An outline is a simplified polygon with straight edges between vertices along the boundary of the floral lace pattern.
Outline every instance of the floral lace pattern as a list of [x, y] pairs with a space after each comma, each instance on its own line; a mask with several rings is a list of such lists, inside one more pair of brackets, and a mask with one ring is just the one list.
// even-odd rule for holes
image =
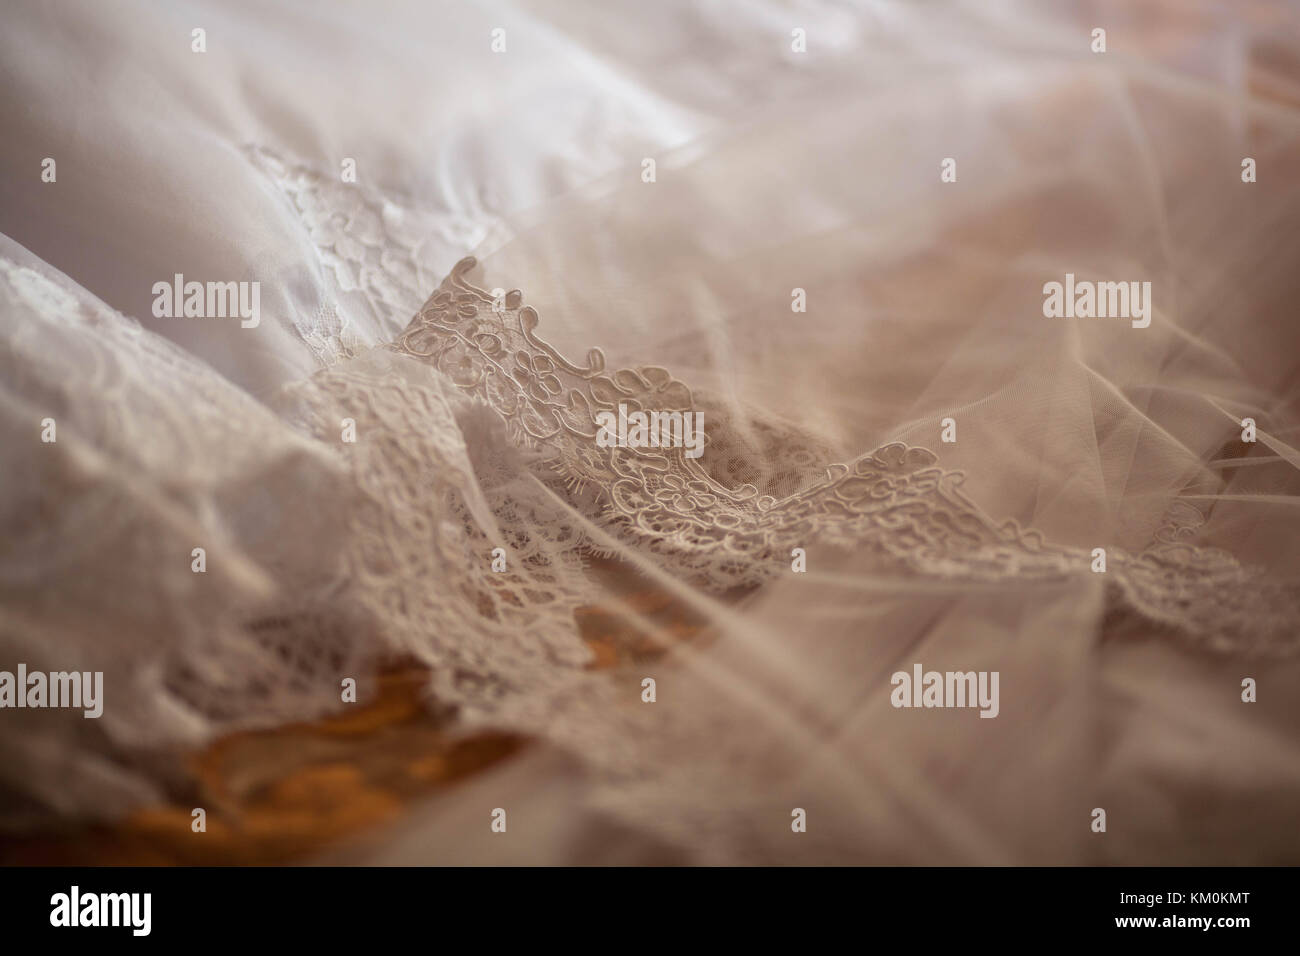
[[[1058, 578], [1089, 571], [1089, 553], [1050, 545], [1012, 521], [996, 525], [961, 493], [962, 473], [940, 468], [932, 451], [890, 443], [845, 464], [830, 464], [823, 478], [780, 500], [748, 483], [730, 485], [718, 480], [707, 466], [710, 454], [694, 460], [681, 448], [598, 447], [595, 415], [623, 404], [632, 410], [700, 411], [689, 388], [657, 365], [607, 371], [602, 351], [592, 348], [582, 365], [567, 360], [537, 335], [539, 316], [516, 289], [499, 300], [466, 279], [476, 260], [463, 258], [421, 308], [392, 348], [436, 368], [460, 390], [490, 406], [504, 420], [511, 443], [537, 450], [572, 490], [586, 493], [589, 516], [629, 545], [652, 553], [693, 584], [716, 590], [755, 585], [788, 569], [791, 550], [813, 541], [877, 553], [883, 560], [913, 573], [987, 580]], [[1300, 603], [1296, 587], [1267, 581], [1220, 550], [1193, 546], [1188, 540], [1199, 511], [1176, 501], [1169, 519], [1151, 547], [1136, 557], [1115, 549], [1108, 555], [1111, 591], [1132, 611], [1218, 647], [1278, 648], [1291, 643], [1288, 623]], [[728, 422], [714, 418], [707, 441], [715, 451]], [[805, 445], [794, 450], [806, 462], [815, 452]]]
[[[1037, 531], [988, 517], [962, 493], [963, 473], [940, 467], [933, 452], [893, 442], [816, 475], [830, 456], [818, 439], [753, 409], [740, 429], [724, 404], [697, 393], [659, 366], [607, 370], [601, 349], [591, 348], [582, 364], [568, 360], [538, 336], [539, 314], [513, 289], [499, 301], [466, 278], [476, 262], [462, 258], [389, 347], [433, 367], [460, 392], [487, 405], [505, 425], [508, 444], [540, 455], [542, 477], [558, 476], [580, 515], [696, 586], [716, 591], [755, 585], [789, 569], [790, 551], [814, 541], [878, 555], [883, 562], [905, 572], [993, 581], [1063, 578], [1089, 571], [1088, 552], [1048, 544]], [[419, 215], [364, 187], [331, 180], [259, 147], [248, 154], [293, 202], [341, 292], [361, 294], [378, 329], [360, 336], [332, 313], [300, 330], [325, 366], [381, 341], [388, 314], [416, 309], [420, 285], [434, 268], [429, 246], [472, 246], [483, 230], [449, 215]], [[1300, 602], [1297, 585], [1242, 566], [1230, 554], [1193, 543], [1202, 513], [1187, 501], [1174, 501], [1162, 529], [1139, 555], [1108, 548], [1107, 590], [1118, 608], [1210, 647], [1276, 652], [1296, 647], [1291, 625]], [[691, 460], [678, 448], [598, 448], [594, 415], [622, 403], [632, 410], [703, 411], [707, 422], [705, 455]], [[581, 552], [606, 550], [582, 530], [572, 530]]]
[[484, 232], [480, 222], [450, 211], [428, 211], [402, 205], [363, 186], [320, 175], [317, 171], [290, 161], [264, 147], [248, 145], [243, 153], [279, 190], [303, 223], [322, 269], [332, 280], [338, 297], [360, 304], [360, 308], [344, 307], [338, 301], [325, 301], [315, 312], [294, 317], [295, 329], [324, 367], [392, 338], [391, 317], [403, 315], [416, 308], [429, 285], [440, 277], [446, 265], [437, 266], [438, 249], [463, 249], [481, 242]]
[[[413, 655], [430, 665], [435, 703], [456, 710], [465, 726], [488, 724], [533, 732], [569, 746], [617, 777], [628, 762], [619, 733], [589, 733], [619, 707], [578, 632], [573, 613], [608, 596], [587, 569], [592, 554], [632, 556], [693, 587], [720, 594], [789, 573], [792, 548], [845, 548], [889, 575], [1014, 585], [1092, 577], [1088, 551], [1049, 544], [1034, 530], [992, 520], [962, 493], [963, 476], [925, 449], [894, 442], [816, 473], [826, 451], [797, 428], [748, 409], [743, 434], [718, 403], [657, 366], [609, 369], [599, 348], [573, 362], [539, 336], [539, 315], [516, 289], [498, 298], [469, 281], [473, 258], [460, 261], [387, 347], [353, 335], [337, 314], [300, 330], [326, 367], [278, 396], [280, 417], [138, 323], [30, 268], [0, 259], [0, 304], [8, 332], [1, 350], [0, 423], [22, 454], [10, 486], [0, 562], [0, 650], [39, 667], [60, 633], [58, 668], [104, 669], [117, 704], [93, 730], [78, 720], [9, 719], [4, 741], [17, 757], [2, 771], [22, 805], [0, 808], [7, 820], [48, 807], [97, 816], [149, 798], [158, 754], [223, 730], [306, 716], [339, 706], [338, 674], [364, 674], [386, 653]], [[1263, 654], [1294, 653], [1300, 589], [1195, 541], [1202, 513], [1178, 499], [1149, 547], [1137, 554], [1108, 550], [1104, 636], [1164, 634], [1214, 650]], [[696, 460], [679, 448], [600, 447], [595, 416], [619, 407], [706, 414], [706, 453]], [[396, 260], [382, 252], [353, 288], [377, 309], [399, 305], [410, 292], [384, 297]], [[47, 415], [58, 420], [59, 442], [32, 450], [31, 429]], [[194, 574], [189, 557], [196, 544], [207, 548], [210, 572]], [[375, 256], [334, 241], [342, 261]], [[684, 712], [674, 738], [686, 739], [694, 725]], [[649, 766], [643, 758], [624, 768], [634, 776]], [[638, 710], [625, 725], [652, 720]], [[349, 420], [357, 440], [340, 439]]]
[[[350, 606], [362, 609], [386, 646], [428, 662], [434, 670], [434, 697], [445, 707], [456, 707], [466, 724], [488, 715], [526, 725], [537, 717], [528, 708], [579, 673], [592, 654], [574, 633], [572, 609], [595, 598], [581, 575], [580, 542], [553, 508], [535, 495], [521, 495], [510, 481], [500, 481], [508, 466], [480, 448], [503, 448], [490, 422], [458, 395], [445, 395], [437, 379], [411, 360], [377, 349], [341, 369], [324, 370], [307, 382], [288, 388], [283, 397], [288, 417], [336, 448], [355, 478], [361, 503], [347, 512], [349, 547], [342, 552], [338, 580], [330, 584]], [[346, 418], [356, 422], [357, 442], [339, 444], [337, 424]], [[479, 446], [472, 450], [461, 435], [474, 433]], [[493, 570], [493, 553], [496, 548], [506, 567]]]

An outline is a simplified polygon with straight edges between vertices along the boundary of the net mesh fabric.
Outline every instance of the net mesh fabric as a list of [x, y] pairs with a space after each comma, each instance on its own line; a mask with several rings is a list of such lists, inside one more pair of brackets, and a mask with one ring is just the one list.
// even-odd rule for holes
[[[5, 821], [115, 816], [166, 791], [175, 754], [234, 727], [268, 725], [337, 709], [341, 676], [365, 677], [386, 655], [414, 655], [431, 666], [430, 701], [459, 714], [460, 726], [518, 728], [575, 756], [584, 786], [567, 813], [609, 816], [702, 862], [1295, 862], [1293, 811], [1300, 765], [1285, 688], [1295, 687], [1298, 429], [1294, 313], [1297, 196], [1279, 173], [1300, 160], [1290, 59], [1272, 29], [1218, 30], [1218, 11], [1172, 39], [1130, 21], [1108, 60], [1087, 53], [1082, 31], [971, 4], [960, 17], [901, 8], [866, 56], [849, 46], [686, 148], [661, 154], [654, 185], [627, 168], [504, 221], [423, 209], [408, 195], [321, 172], [282, 144], [250, 146], [221, 168], [247, 204], [207, 211], [241, 249], [283, 249], [262, 332], [193, 338], [238, 371], [269, 356], [320, 370], [262, 402], [7, 242], [0, 277], [0, 422], [6, 434], [0, 653], [35, 668], [105, 670], [109, 707], [99, 722], [68, 712], [8, 712], [2, 726]], [[921, 661], [927, 669], [1000, 670], [1005, 694], [999, 719], [891, 708], [888, 675]], [[1152, 326], [1043, 317], [1041, 285], [1066, 273], [1154, 282]], [[698, 462], [675, 450], [596, 447], [593, 413], [619, 404], [702, 411], [709, 446]], [[573, 614], [597, 604], [672, 652], [664, 661], [596, 673]], [[601, 577], [613, 558], [706, 622], [708, 639], [687, 645]], [[1126, 822], [1124, 840], [1088, 841], [1087, 812], [1101, 805]], [[669, 75], [661, 87], [701, 106], [720, 90]], [[1253, 710], [1238, 702], [1243, 675], [1270, 689]], [[444, 859], [460, 835], [442, 830], [424, 859]], [[790, 808], [807, 808], [811, 828], [791, 843]], [[959, 181], [940, 183], [937, 160], [958, 153]], [[44, 416], [58, 420], [57, 444], [34, 441]], [[1260, 182], [1239, 181], [1242, 156], [1259, 159]], [[659, 703], [641, 703], [643, 677], [659, 679]], [[1258, 421], [1259, 442], [1241, 442], [1242, 418]], [[790, 571], [792, 548], [808, 551], [807, 573]], [[808, 312], [790, 312], [792, 289], [807, 292]], [[945, 417], [957, 422], [957, 443], [938, 440]], [[1096, 547], [1107, 550], [1106, 574], [1090, 571]], [[208, 571], [190, 570], [197, 546], [207, 548]], [[240, 220], [274, 221], [270, 239]]]
[[[83, 669], [106, 669], [111, 693], [131, 701], [88, 733], [78, 714], [18, 743], [10, 783], [25, 794], [20, 808], [110, 815], [155, 790], [161, 755], [219, 732], [327, 711], [336, 705], [339, 674], [363, 674], [387, 654], [411, 654], [432, 667], [432, 700], [458, 714], [461, 727], [502, 726], [538, 735], [579, 756], [595, 777], [591, 805], [672, 842], [688, 841], [707, 859], [764, 859], [768, 847], [746, 835], [754, 820], [788, 795], [766, 785], [750, 813], [735, 813], [735, 781], [806, 776], [809, 737], [837, 726], [829, 715], [787, 714], [754, 726], [749, 709], [792, 653], [773, 628], [734, 608], [734, 595], [788, 576], [791, 548], [851, 555], [853, 585], [876, 593], [884, 605], [989, 601], [989, 596], [1087, 594], [1103, 634], [1152, 633], [1232, 652], [1291, 653], [1296, 590], [1193, 540], [1202, 512], [1177, 500], [1149, 548], [1133, 554], [1112, 547], [1103, 587], [1086, 550], [1049, 544], [1035, 531], [993, 521], [961, 493], [962, 473], [943, 469], [929, 450], [894, 442], [809, 478], [820, 444], [780, 422], [750, 430], [780, 435], [781, 463], [800, 490], [781, 498], [726, 480], [739, 469], [730, 454], [718, 477], [679, 449], [598, 447], [594, 414], [618, 404], [700, 411], [689, 388], [659, 367], [607, 370], [599, 349], [574, 364], [540, 338], [538, 315], [516, 290], [500, 298], [470, 282], [468, 258], [456, 266], [391, 346], [366, 349], [281, 392], [273, 416], [130, 321], [11, 261], [3, 269], [7, 312], [27, 330], [9, 339], [6, 365], [26, 397], [7, 401], [8, 426], [17, 433], [38, 395], [63, 429], [38, 473], [20, 476], [9, 526], [48, 537], [43, 567], [7, 564], [7, 644], [35, 664], [48, 621], [75, 614], [59, 632]], [[710, 618], [721, 635], [719, 657], [679, 647], [684, 679], [700, 685], [692, 704], [649, 713], [615, 690], [636, 673], [592, 674], [573, 612], [609, 597], [587, 564], [614, 555]], [[115, 584], [125, 593], [156, 589], [157, 602], [115, 601], [98, 586], [81, 595], [87, 562], [131, 554]], [[664, 765], [679, 765], [697, 792], [727, 797], [725, 812], [667, 813], [684, 781]], [[65, 389], [90, 377], [120, 389], [92, 411], [69, 402]], [[704, 407], [713, 456], [726, 445], [729, 422], [717, 403]], [[179, 390], [201, 397], [210, 414], [178, 421], [168, 417]], [[194, 575], [184, 542], [208, 542], [210, 573]], [[131, 475], [157, 475], [158, 495], [145, 507]], [[799, 849], [811, 859], [848, 851], [816, 838]], [[185, 460], [191, 480], [160, 483], [175, 459]], [[722, 739], [706, 770], [687, 756]], [[60, 590], [21, 587], [37, 571]], [[781, 673], [776, 686], [791, 680], [812, 700], [814, 685]], [[504, 573], [491, 569], [497, 547], [507, 556]], [[108, 779], [119, 800], [102, 799]], [[350, 420], [357, 441], [341, 440]]]

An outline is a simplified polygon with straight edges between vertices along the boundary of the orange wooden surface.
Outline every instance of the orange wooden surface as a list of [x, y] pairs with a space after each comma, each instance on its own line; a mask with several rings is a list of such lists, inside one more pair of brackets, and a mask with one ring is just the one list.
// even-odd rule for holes
[[[0, 838], [0, 865], [186, 865], [277, 864], [303, 861], [341, 841], [398, 821], [413, 803], [511, 756], [530, 744], [525, 736], [484, 732], [467, 738], [452, 734], [427, 708], [424, 694], [429, 672], [414, 663], [402, 663], [380, 676], [375, 697], [322, 720], [224, 736], [186, 759], [181, 773], [189, 790], [181, 800], [138, 810], [113, 827], [71, 827], [20, 838]], [[645, 638], [610, 606], [591, 606], [575, 611], [575, 624], [595, 656], [590, 666], [597, 669], [659, 657], [666, 648]], [[672, 641], [695, 638], [701, 631], [700, 619], [620, 565], [599, 561], [596, 569], [627, 607], [657, 624]], [[207, 812], [206, 833], [193, 834], [191, 810], [202, 806]]]

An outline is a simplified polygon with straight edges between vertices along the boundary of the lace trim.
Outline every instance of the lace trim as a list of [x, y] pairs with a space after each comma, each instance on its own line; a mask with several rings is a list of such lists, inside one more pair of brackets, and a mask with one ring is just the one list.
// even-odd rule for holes
[[447, 210], [427, 210], [403, 205], [358, 183], [345, 183], [337, 176], [327, 177], [304, 165], [291, 162], [266, 147], [249, 144], [243, 148], [248, 160], [270, 180], [292, 206], [317, 253], [320, 266], [331, 277], [340, 300], [323, 301], [314, 312], [294, 317], [295, 329], [325, 368], [393, 337], [392, 316], [406, 315], [416, 307], [430, 284], [443, 274], [450, 257], [436, 263], [438, 249], [457, 250], [472, 247], [483, 240], [488, 228], [478, 219]]
[[[873, 553], [914, 573], [993, 581], [1059, 578], [1090, 572], [1090, 552], [1047, 544], [1039, 533], [1011, 521], [995, 524], [961, 493], [962, 472], [940, 468], [928, 449], [891, 442], [850, 462], [829, 464], [822, 479], [782, 499], [760, 493], [752, 483], [724, 484], [705, 466], [711, 455], [693, 460], [680, 448], [602, 448], [596, 444], [596, 414], [625, 405], [631, 410], [702, 411], [688, 387], [658, 365], [607, 371], [602, 350], [593, 347], [581, 365], [565, 358], [536, 334], [540, 317], [516, 289], [499, 302], [466, 278], [477, 263], [472, 257], [460, 260], [390, 348], [434, 367], [461, 391], [489, 405], [505, 424], [510, 442], [539, 451], [547, 465], [561, 476], [588, 517], [619, 538], [652, 555], [695, 584], [716, 590], [755, 585], [789, 569], [790, 550], [815, 541]], [[1108, 592], [1133, 612], [1220, 648], [1274, 649], [1295, 643], [1288, 633], [1300, 600], [1296, 586], [1266, 581], [1259, 570], [1246, 569], [1226, 552], [1189, 543], [1194, 527], [1185, 502], [1175, 502], [1153, 545], [1138, 555], [1108, 548]], [[709, 444], [727, 440], [727, 421], [712, 419]], [[799, 461], [812, 459], [813, 446], [801, 445], [786, 452]]]
[[[932, 451], [893, 443], [816, 474], [829, 455], [816, 440], [759, 411], [747, 410], [745, 429], [733, 428], [725, 408], [709, 404], [660, 366], [606, 370], [603, 352], [593, 347], [582, 364], [569, 361], [536, 334], [540, 318], [515, 289], [498, 312], [489, 293], [467, 281], [474, 259], [458, 262], [390, 348], [434, 367], [461, 392], [486, 403], [506, 426], [510, 444], [537, 452], [583, 517], [693, 583], [716, 591], [755, 585], [789, 569], [789, 550], [815, 541], [878, 554], [884, 562], [914, 573], [986, 580], [1061, 578], [1089, 572], [1089, 552], [1047, 544], [1040, 533], [1011, 521], [996, 523], [962, 494], [963, 473], [940, 468]], [[1175, 501], [1150, 546], [1136, 555], [1108, 547], [1107, 591], [1117, 613], [1129, 612], [1211, 647], [1290, 652], [1297, 644], [1291, 624], [1300, 608], [1296, 583], [1269, 580], [1263, 569], [1242, 567], [1230, 554], [1193, 543], [1200, 513], [1185, 501]], [[379, 327], [393, 311], [414, 308], [422, 278], [433, 273], [429, 245], [465, 248], [481, 238], [487, 227], [452, 214], [416, 214], [357, 184], [345, 184], [252, 146], [248, 153], [293, 202], [342, 292], [360, 293]], [[673, 449], [601, 449], [594, 443], [595, 411], [611, 410], [620, 402], [634, 408], [706, 411], [708, 452], [696, 461]], [[301, 331], [325, 366], [379, 340], [376, 334], [348, 334], [349, 324], [326, 311]], [[575, 529], [588, 551], [602, 548]], [[763, 490], [799, 488], [779, 497]]]

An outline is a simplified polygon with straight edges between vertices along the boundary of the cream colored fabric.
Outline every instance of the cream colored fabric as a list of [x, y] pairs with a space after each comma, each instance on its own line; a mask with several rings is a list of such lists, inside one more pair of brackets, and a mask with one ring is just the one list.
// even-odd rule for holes
[[[179, 7], [130, 31], [108, 7], [20, 8], [5, 39], [6, 114], [35, 146], [6, 149], [0, 289], [6, 474], [0, 659], [107, 672], [105, 719], [3, 712], [5, 806], [11, 826], [49, 814], [112, 815], [162, 793], [173, 754], [218, 732], [337, 708], [339, 681], [396, 652], [430, 664], [434, 705], [456, 709], [461, 728], [506, 727], [538, 736], [566, 759], [533, 759], [537, 804], [516, 769], [502, 771], [514, 820], [548, 819], [508, 831], [529, 863], [669, 858], [695, 862], [1144, 863], [1293, 862], [1297, 787], [1297, 360], [1294, 323], [1300, 44], [1278, 5], [932, 5], [656, 7], [634, 31], [617, 5], [487, 8], [402, 6], [383, 24], [359, 9], [316, 20], [262, 20], [251, 7]], [[665, 645], [675, 641], [589, 565], [616, 557], [710, 624], [709, 636], [650, 664], [593, 672], [573, 611], [602, 603]], [[440, 801], [373, 859], [395, 863], [488, 860], [491, 780]], [[599, 448], [594, 415], [623, 403], [704, 414], [705, 453]], [[149, 289], [174, 275], [262, 283], [262, 323], [152, 317]], [[891, 706], [891, 673], [924, 669], [1000, 673], [999, 715]], [[1151, 282], [1151, 323], [1044, 315], [1044, 284], [1065, 278]], [[131, 66], [106, 67], [95, 98], [78, 72], [48, 72], [108, 37]], [[58, 183], [41, 183], [34, 150], [60, 156]], [[207, 20], [208, 53], [190, 53], [189, 30]], [[60, 421], [56, 445], [38, 441], [44, 416]], [[212, 570], [193, 575], [189, 553], [202, 545]], [[1090, 50], [1094, 26], [1107, 29], [1107, 52]], [[791, 833], [792, 809], [807, 811], [807, 833]], [[807, 53], [791, 51], [792, 29], [807, 30]], [[1241, 701], [1243, 678], [1258, 682], [1258, 702]]]

